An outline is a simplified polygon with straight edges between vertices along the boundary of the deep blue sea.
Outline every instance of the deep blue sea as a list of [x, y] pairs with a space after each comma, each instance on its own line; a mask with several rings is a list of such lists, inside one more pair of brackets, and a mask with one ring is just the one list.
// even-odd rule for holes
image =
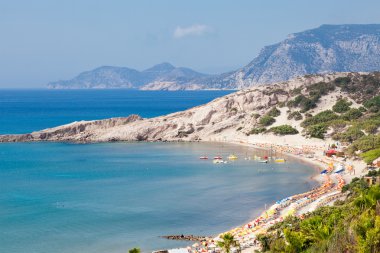
[[[0, 145], [0, 253], [31, 253], [108, 252], [123, 253], [134, 247], [141, 247], [144, 252], [154, 250], [188, 245], [188, 242], [167, 241], [158, 236], [176, 234], [214, 235], [244, 223], [261, 212], [265, 205], [287, 196], [304, 191], [314, 186], [309, 177], [315, 172], [310, 166], [290, 157], [285, 164], [262, 164], [241, 159], [246, 156], [265, 155], [267, 152], [234, 145], [211, 143], [114, 143], [92, 144], [44, 143], [10, 143]], [[147, 118], [189, 108], [207, 102], [228, 92], [213, 91], [191, 92], [149, 92], [118, 90], [74, 91], [38, 90], [0, 90], [0, 133], [23, 133], [83, 119], [97, 119], [129, 115], [135, 113]], [[210, 161], [198, 160], [201, 155], [213, 156], [219, 154], [226, 156], [234, 152], [240, 159], [232, 163], [215, 165]]]

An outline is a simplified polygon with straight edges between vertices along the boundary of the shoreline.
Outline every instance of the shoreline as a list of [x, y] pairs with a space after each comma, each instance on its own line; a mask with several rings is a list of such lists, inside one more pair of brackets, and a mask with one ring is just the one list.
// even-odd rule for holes
[[[255, 238], [257, 234], [264, 233], [273, 225], [281, 221], [287, 216], [292, 215], [302, 216], [305, 213], [313, 211], [318, 207], [331, 204], [336, 200], [346, 196], [341, 193], [341, 189], [345, 184], [350, 182], [355, 175], [359, 177], [364, 174], [365, 164], [362, 160], [345, 159], [340, 161], [336, 158], [331, 158], [327, 159], [323, 154], [323, 147], [312, 145], [303, 145], [303, 147], [308, 147], [308, 151], [304, 152], [302, 148], [296, 146], [275, 144], [271, 143], [253, 142], [239, 140], [237, 141], [200, 141], [203, 142], [212, 142], [233, 144], [263, 150], [272, 150], [274, 145], [276, 154], [283, 154], [309, 164], [314, 168], [316, 173], [309, 179], [318, 183], [317, 186], [313, 188], [309, 191], [290, 196], [280, 201], [275, 201], [264, 210], [260, 216], [244, 224], [221, 233], [208, 242], [196, 243], [184, 249], [191, 253], [206, 252], [204, 251], [215, 249], [216, 243], [221, 235], [228, 233], [232, 233], [242, 247], [242, 253], [250, 253], [261, 248]], [[354, 175], [350, 169], [349, 175], [346, 169], [341, 175], [333, 172], [335, 163], [344, 164], [345, 168], [352, 165]], [[323, 178], [320, 173], [325, 168], [327, 168], [333, 164], [329, 175]], [[278, 203], [284, 202], [286, 207], [281, 209]], [[297, 154], [292, 152], [287, 152], [284, 150], [290, 150], [297, 151]], [[307, 153], [312, 154], [312, 157], [305, 156]], [[328, 142], [324, 140], [324, 145]], [[355, 173], [356, 169], [359, 173]], [[317, 149], [310, 149], [312, 147]]]

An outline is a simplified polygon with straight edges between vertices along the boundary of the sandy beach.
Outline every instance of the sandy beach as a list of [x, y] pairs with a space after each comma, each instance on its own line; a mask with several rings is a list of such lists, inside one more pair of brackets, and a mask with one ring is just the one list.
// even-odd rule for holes
[[[307, 192], [291, 196], [277, 201], [270, 206], [259, 216], [247, 223], [239, 227], [234, 228], [219, 235], [212, 239], [198, 243], [193, 244], [191, 247], [187, 247], [187, 251], [192, 253], [203, 252], [219, 252], [217, 245], [220, 236], [226, 233], [231, 233], [240, 244], [240, 248], [243, 253], [250, 253], [261, 248], [255, 237], [261, 233], [265, 233], [271, 226], [281, 221], [289, 215], [294, 215], [302, 217], [303, 214], [313, 211], [320, 206], [331, 205], [334, 201], [346, 197], [341, 192], [342, 187], [354, 178], [365, 174], [366, 165], [363, 161], [336, 157], [328, 157], [323, 154], [329, 144], [334, 142], [315, 139], [306, 139], [299, 136], [295, 138], [290, 137], [266, 136], [242, 137], [235, 136], [232, 140], [223, 138], [225, 142], [261, 149], [271, 150], [275, 152], [277, 158], [280, 158], [283, 153], [311, 164], [319, 172], [311, 179], [318, 181], [319, 186]], [[324, 170], [328, 170], [324, 175], [319, 173]], [[334, 172], [343, 168], [343, 171], [339, 173]], [[239, 251], [235, 247], [232, 252]]]

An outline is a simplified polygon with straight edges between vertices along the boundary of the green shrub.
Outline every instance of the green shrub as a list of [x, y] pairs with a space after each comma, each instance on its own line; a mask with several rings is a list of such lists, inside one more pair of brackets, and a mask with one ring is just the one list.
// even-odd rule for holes
[[299, 121], [297, 120], [301, 120], [303, 118], [301, 113], [299, 111], [295, 111], [290, 113], [289, 114], [287, 118], [290, 120], [293, 119]]
[[370, 108], [375, 106], [379, 108], [380, 106], [380, 96], [376, 96], [364, 102], [363, 104], [366, 108]]
[[259, 123], [263, 126], [267, 126], [272, 125], [275, 121], [276, 120], [272, 117], [267, 115], [264, 115], [264, 116], [260, 118]]
[[360, 110], [356, 108], [353, 108], [351, 109], [342, 115], [342, 118], [345, 120], [354, 120], [359, 118], [363, 115], [361, 111]]
[[289, 106], [287, 107], [300, 107], [302, 112], [305, 112], [315, 107], [316, 105], [316, 101], [312, 100], [301, 94], [301, 95], [296, 96], [294, 100], [290, 100], [287, 105]]
[[328, 127], [327, 125], [322, 123], [323, 124], [317, 124], [309, 126], [306, 130], [306, 134], [311, 137], [315, 138], [324, 139], [325, 136], [324, 136], [327, 131]]
[[350, 127], [350, 128], [343, 132], [334, 135], [334, 139], [337, 140], [344, 142], [352, 142], [364, 136], [364, 133], [357, 127]]
[[266, 115], [273, 117], [276, 117], [279, 116], [281, 113], [282, 112], [275, 107], [273, 107]]
[[317, 114], [316, 115], [306, 119], [302, 122], [302, 126], [306, 127], [312, 125], [318, 124], [321, 123], [325, 123], [339, 118], [339, 116], [332, 111], [330, 110], [325, 110], [327, 111], [323, 111]]
[[364, 152], [374, 149], [380, 148], [380, 136], [378, 135], [366, 135], [368, 136], [364, 136], [353, 142], [349, 149], [351, 152], [351, 153], [355, 151], [360, 150]]
[[347, 112], [350, 108], [350, 107], [352, 104], [352, 102], [350, 102], [345, 99], [339, 99], [332, 108], [334, 112], [340, 113]]
[[298, 130], [289, 125], [281, 125], [279, 126], [273, 127], [268, 130], [271, 132], [272, 132], [277, 135], [292, 135], [300, 133], [298, 131]]
[[380, 148], [376, 148], [378, 149], [371, 150], [361, 154], [360, 156], [362, 157], [365, 162], [369, 164], [370, 163], [371, 163], [376, 159], [380, 157]]
[[340, 86], [344, 86], [351, 82], [351, 78], [349, 77], [339, 77], [335, 79], [334, 82], [337, 86], [342, 87]]
[[253, 128], [249, 133], [250, 135], [254, 134], [258, 134], [262, 133], [266, 131], [266, 128], [260, 127], [256, 128]]

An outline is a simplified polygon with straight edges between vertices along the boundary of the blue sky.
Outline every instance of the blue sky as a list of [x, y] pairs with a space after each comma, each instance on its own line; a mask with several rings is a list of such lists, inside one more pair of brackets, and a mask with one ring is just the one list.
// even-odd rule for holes
[[234, 0], [194, 0], [190, 1], [172, 0], [110, 0], [106, 1], [86, 0], [30, 0], [0, 0], [0, 87], [5, 88], [36, 87], [44, 87], [47, 82], [71, 78], [80, 72], [104, 65], [125, 66], [141, 70], [162, 62], [169, 62], [177, 66], [183, 66], [207, 73], [219, 73], [236, 69], [250, 62], [259, 52], [262, 47], [283, 40], [288, 34], [314, 28], [324, 24], [333, 24], [380, 23], [380, 1], [372, 0], [353, 1], [347, 0], [320, 0], [316, 1], [296, 0]]

